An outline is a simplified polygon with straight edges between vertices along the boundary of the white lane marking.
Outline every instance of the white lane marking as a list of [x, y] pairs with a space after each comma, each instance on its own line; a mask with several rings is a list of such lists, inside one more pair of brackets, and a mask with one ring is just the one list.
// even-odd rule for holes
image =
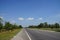
[[30, 40], [32, 40], [30, 36], [29, 36], [27, 31], [25, 30], [26, 33], [29, 39]]

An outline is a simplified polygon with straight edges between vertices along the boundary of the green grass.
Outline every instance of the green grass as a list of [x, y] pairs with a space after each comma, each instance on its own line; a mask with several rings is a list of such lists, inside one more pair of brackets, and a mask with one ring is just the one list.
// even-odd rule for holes
[[0, 40], [11, 40], [12, 37], [13, 39], [13, 36], [17, 34], [21, 29], [14, 29], [16, 30], [12, 31], [0, 32]]
[[40, 29], [38, 30], [42, 29], [40, 30], [46, 30], [53, 31], [60, 32], [60, 28], [52, 28], [54, 29], [48, 28], [29, 28], [32, 29]]
[[53, 31], [60, 32], [60, 28], [55, 28], [57, 29], [53, 29]]
[[39, 28], [43, 30], [48, 30], [53, 31], [60, 32], [60, 28], [52, 28], [54, 29], [48, 28]]

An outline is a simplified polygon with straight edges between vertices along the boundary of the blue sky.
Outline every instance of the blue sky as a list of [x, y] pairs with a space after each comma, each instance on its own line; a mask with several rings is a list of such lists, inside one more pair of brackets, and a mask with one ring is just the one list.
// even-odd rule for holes
[[10, 23], [15, 23], [20, 24], [24, 26], [33, 25], [37, 25], [42, 22], [46, 22], [51, 23], [60, 22], [60, 0], [0, 0], [0, 17], [4, 17], [2, 18], [6, 21], [12, 22]]

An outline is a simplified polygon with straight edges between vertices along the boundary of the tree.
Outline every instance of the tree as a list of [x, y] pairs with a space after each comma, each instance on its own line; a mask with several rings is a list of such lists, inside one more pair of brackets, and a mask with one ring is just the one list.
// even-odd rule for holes
[[29, 28], [35, 28], [35, 26], [31, 25], [30, 24]]
[[13, 26], [14, 29], [18, 28], [17, 24], [15, 23]]
[[3, 20], [0, 16], [0, 22], [4, 21]]
[[57, 23], [54, 24], [55, 28], [59, 28], [59, 24]]
[[3, 26], [3, 25], [0, 21], [0, 32], [2, 30]]
[[46, 28], [48, 28], [48, 23], [46, 21], [44, 24], [45, 29]]
[[1, 17], [0, 20], [0, 32], [3, 27], [2, 21], [3, 21]]
[[22, 28], [22, 25], [19, 25], [19, 28]]
[[51, 24], [50, 28], [53, 29], [54, 28], [54, 24]]
[[9, 29], [10, 31], [12, 27], [10, 23], [8, 22], [6, 22], [5, 25], [5, 29], [9, 31]]
[[44, 24], [42, 23], [41, 22], [38, 26], [38, 28], [40, 28], [44, 27]]

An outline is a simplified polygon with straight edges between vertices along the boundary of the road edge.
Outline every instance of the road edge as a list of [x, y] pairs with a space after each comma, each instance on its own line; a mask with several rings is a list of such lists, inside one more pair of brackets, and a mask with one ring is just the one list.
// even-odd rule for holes
[[29, 39], [30, 40], [32, 40], [27, 31], [25, 30], [26, 33]]

